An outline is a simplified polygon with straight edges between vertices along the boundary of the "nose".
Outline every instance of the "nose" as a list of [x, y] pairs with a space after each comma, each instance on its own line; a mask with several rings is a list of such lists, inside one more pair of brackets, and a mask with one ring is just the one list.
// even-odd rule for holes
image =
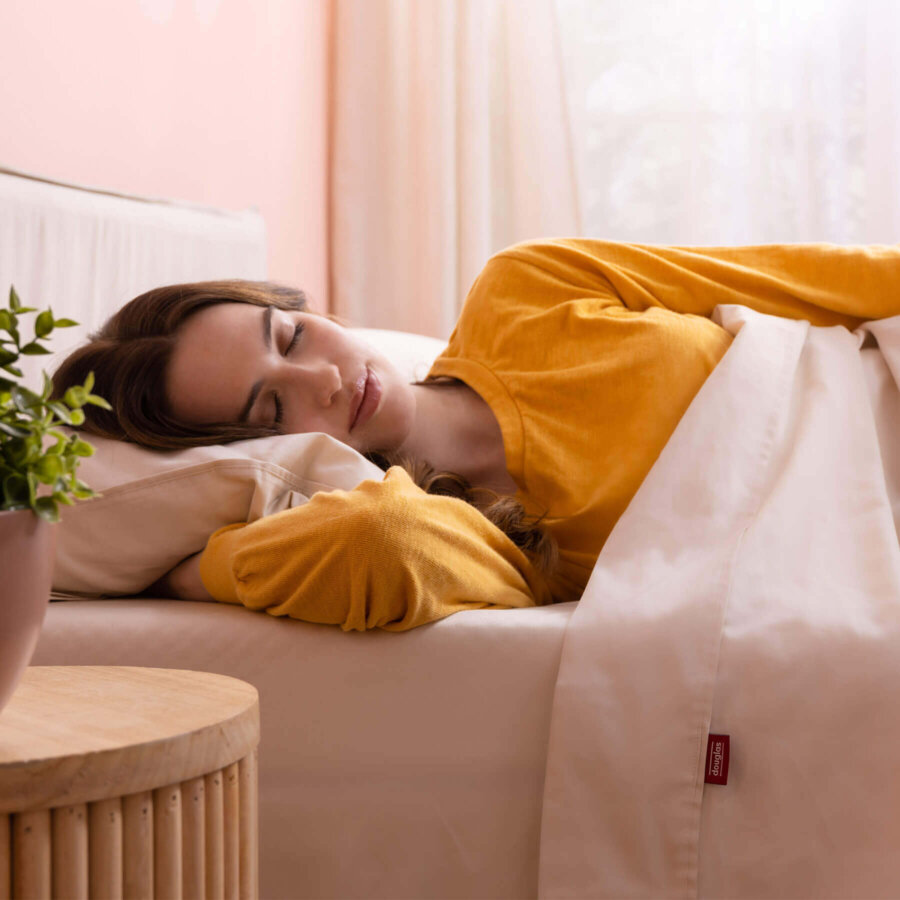
[[296, 387], [311, 396], [316, 405], [323, 407], [329, 407], [334, 403], [342, 389], [342, 383], [340, 371], [336, 365], [324, 360], [294, 364], [290, 366], [290, 377]]

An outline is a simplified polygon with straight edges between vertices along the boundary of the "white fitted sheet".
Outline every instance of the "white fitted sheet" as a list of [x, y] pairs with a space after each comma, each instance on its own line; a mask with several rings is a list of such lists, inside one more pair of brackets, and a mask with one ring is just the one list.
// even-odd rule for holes
[[265, 898], [524, 898], [537, 896], [542, 795], [552, 700], [564, 634], [574, 603], [530, 609], [468, 611], [400, 635], [385, 632], [345, 633], [335, 628], [275, 618], [234, 606], [160, 599], [54, 601], [49, 608], [33, 665], [132, 665], [201, 670], [241, 677], [260, 692], [262, 735], [260, 749], [261, 896]]

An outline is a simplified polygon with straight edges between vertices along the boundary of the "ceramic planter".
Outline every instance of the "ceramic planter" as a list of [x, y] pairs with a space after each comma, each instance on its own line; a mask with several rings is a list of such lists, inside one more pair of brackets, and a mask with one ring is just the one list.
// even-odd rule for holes
[[56, 536], [56, 527], [40, 519], [29, 510], [11, 512], [0, 512], [0, 712], [12, 695], [22, 673], [29, 663], [37, 644], [47, 607], [51, 586]]

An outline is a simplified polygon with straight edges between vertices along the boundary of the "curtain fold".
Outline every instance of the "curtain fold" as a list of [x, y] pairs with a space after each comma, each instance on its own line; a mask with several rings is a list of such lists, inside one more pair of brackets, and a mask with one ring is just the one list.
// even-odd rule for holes
[[468, 289], [490, 255], [519, 240], [563, 235], [676, 245], [725, 245], [781, 242], [894, 243], [900, 240], [900, 7], [896, 0], [750, 0], [697, 0], [675, 4], [665, 0], [372, 0], [332, 0], [332, 89], [330, 151], [330, 310], [361, 326], [393, 328], [448, 338]]
[[334, 0], [332, 29], [331, 212], [331, 311], [360, 326], [405, 330], [448, 338], [470, 285], [490, 255], [521, 239], [580, 233], [579, 211], [554, 0]]

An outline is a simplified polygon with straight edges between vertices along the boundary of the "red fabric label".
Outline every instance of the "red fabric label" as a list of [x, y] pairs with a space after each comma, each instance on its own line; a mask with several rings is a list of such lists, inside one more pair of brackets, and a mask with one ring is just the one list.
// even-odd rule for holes
[[706, 759], [705, 776], [705, 783], [725, 785], [727, 781], [730, 749], [730, 735], [721, 735], [709, 734]]

